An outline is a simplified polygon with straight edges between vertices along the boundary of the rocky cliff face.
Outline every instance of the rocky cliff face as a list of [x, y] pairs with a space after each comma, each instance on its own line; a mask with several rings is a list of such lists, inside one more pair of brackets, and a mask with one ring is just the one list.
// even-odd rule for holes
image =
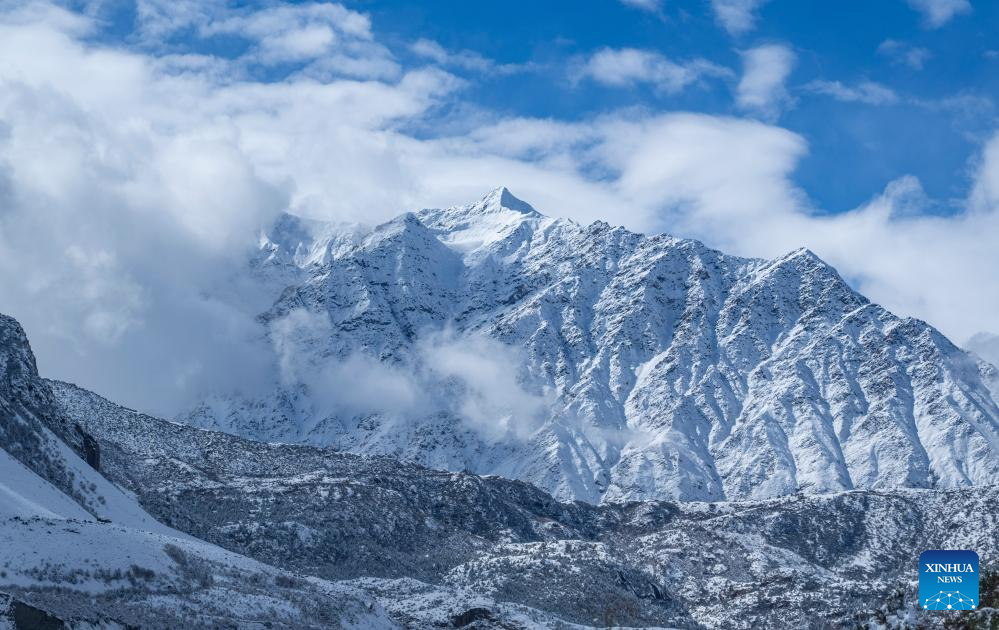
[[731, 257], [691, 240], [635, 234], [600, 222], [587, 226], [544, 216], [502, 188], [473, 205], [406, 214], [372, 230], [331, 226], [285, 217], [264, 240], [251, 268], [276, 301], [260, 318], [283, 373], [274, 390], [255, 397], [213, 396], [184, 420], [257, 439], [329, 445], [355, 453], [390, 455], [436, 468], [502, 475], [535, 483], [560, 498], [600, 502], [639, 499], [725, 500], [868, 488], [951, 488], [999, 482], [999, 411], [992, 388], [995, 369], [963, 352], [925, 322], [893, 315], [852, 290], [836, 271], [805, 249], [771, 261]]
[[79, 502], [92, 513], [99, 509], [100, 497], [88, 486], [86, 471], [75, 470], [65, 459], [70, 447], [87, 458], [93, 468], [99, 467], [99, 446], [84, 430], [56, 412], [56, 403], [50, 387], [38, 374], [35, 359], [23, 329], [17, 321], [5, 315], [0, 315], [0, 447], [25, 466]]

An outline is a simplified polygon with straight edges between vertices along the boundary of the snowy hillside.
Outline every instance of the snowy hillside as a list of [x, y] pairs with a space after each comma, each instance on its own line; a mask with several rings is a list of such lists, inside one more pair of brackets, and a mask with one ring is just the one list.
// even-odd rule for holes
[[168, 528], [149, 515], [134, 497], [120, 489], [94, 468], [99, 465], [94, 452], [88, 464], [52, 431], [72, 427], [88, 450], [99, 448], [94, 438], [59, 412], [49, 384], [38, 377], [31, 349], [18, 322], [0, 314], [0, 622], [0, 628], [80, 627], [109, 629], [122, 627], [166, 628], [192, 624], [196, 627], [267, 622], [273, 627], [295, 628], [363, 624], [378, 628], [394, 626], [381, 609], [356, 588], [321, 581], [309, 582]]
[[[40, 379], [25, 333], [14, 319], [0, 315], [0, 538], [0, 630], [166, 628], [347, 628], [376, 630], [476, 623], [481, 627], [588, 628], [564, 621], [559, 614], [500, 599], [478, 590], [419, 581], [431, 574], [414, 570], [414, 562], [396, 566], [386, 562], [387, 537], [378, 535], [387, 514], [384, 503], [360, 491], [364, 483], [347, 484], [345, 492], [314, 492], [322, 484], [364, 475], [369, 465], [359, 458], [313, 449], [258, 444], [137, 414], [75, 387]], [[419, 556], [429, 558], [430, 547], [384, 528], [391, 545], [402, 547], [401, 559], [420, 546]], [[432, 486], [448, 475], [408, 466], [409, 484]], [[353, 557], [316, 546], [330, 540], [348, 541]], [[273, 510], [290, 509], [283, 521], [244, 510], [264, 507]], [[56, 434], [70, 429], [87, 462]], [[502, 518], [489, 526], [498, 533], [506, 529]], [[390, 470], [401, 465], [386, 461], [374, 464]], [[220, 521], [236, 517], [239, 523], [220, 526]], [[229, 486], [229, 470], [241, 472]], [[464, 534], [473, 548], [477, 533]], [[385, 578], [389, 566], [398, 578]], [[439, 535], [435, 548], [447, 544]], [[467, 544], [453, 552], [467, 553]]]
[[218, 392], [183, 419], [190, 423], [262, 440], [328, 445], [355, 453], [391, 455], [432, 467], [499, 475], [531, 482], [561, 498], [599, 502], [641, 499], [730, 500], [866, 488], [952, 488], [999, 482], [999, 408], [989, 384], [995, 382], [995, 369], [963, 352], [925, 322], [893, 315], [852, 290], [836, 271], [805, 249], [771, 261], [731, 257], [691, 240], [636, 234], [599, 222], [587, 226], [546, 217], [501, 187], [473, 205], [408, 213], [375, 229], [327, 225], [286, 215], [264, 239], [250, 269], [274, 304], [259, 317], [282, 374], [272, 391], [251, 398]]
[[[924, 490], [865, 491], [784, 497], [754, 502], [704, 503], [644, 502], [613, 504], [560, 503], [528, 483], [432, 470], [386, 458], [368, 458], [315, 447], [258, 443], [144, 416], [70, 384], [51, 384], [62, 410], [99, 440], [110, 477], [136, 493], [148, 510], [173, 526], [241, 554], [303, 574], [344, 581], [375, 596], [396, 620], [410, 627], [545, 628], [626, 626], [694, 628], [845, 627], [870, 618], [913, 582], [919, 549], [976, 548], [985, 570], [996, 571], [999, 495], [996, 486], [946, 491]], [[912, 610], [911, 622], [930, 624], [954, 619]]]

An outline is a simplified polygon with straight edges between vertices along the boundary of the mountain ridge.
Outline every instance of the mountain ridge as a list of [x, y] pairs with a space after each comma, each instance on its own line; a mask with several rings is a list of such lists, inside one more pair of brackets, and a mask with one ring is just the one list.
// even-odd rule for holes
[[[699, 242], [666, 235], [643, 236], [599, 221], [586, 226], [545, 216], [501, 187], [474, 204], [407, 213], [372, 229], [318, 227], [319, 240], [278, 243], [266, 238], [268, 255], [252, 261], [250, 274], [289, 281], [261, 318], [264, 336], [296, 370], [267, 394], [250, 399], [217, 395], [184, 417], [185, 421], [258, 439], [328, 445], [358, 453], [385, 454], [440, 468], [469, 470], [527, 480], [561, 497], [593, 502], [661, 498], [720, 500], [879, 487], [954, 487], [999, 481], [999, 410], [987, 380], [987, 370], [923, 321], [897, 317], [853, 290], [834, 269], [804, 247], [771, 261], [728, 256]], [[443, 392], [413, 405], [412, 413], [365, 406], [337, 407], [343, 365], [368, 365], [371, 383], [399, 381], [401, 389]], [[493, 373], [517, 375], [502, 392], [463, 373], [437, 369], [467, 346]], [[524, 402], [507, 410], [495, 398]], [[466, 357], [462, 369], [474, 372], [474, 357]], [[497, 427], [517, 428], [496, 440]], [[314, 253], [294, 261], [289, 251]]]
[[[983, 571], [994, 571], [999, 488], [862, 490], [816, 495], [799, 494], [756, 501], [715, 503], [657, 501], [595, 504], [560, 502], [529, 484], [502, 478], [428, 469], [383, 457], [363, 456], [303, 445], [266, 444], [171, 423], [128, 410], [72, 384], [51, 383], [63, 411], [97, 436], [108, 455], [110, 477], [133, 491], [160, 518], [213, 543], [279, 567], [329, 579], [340, 579], [374, 594], [407, 627], [467, 627], [462, 620], [480, 616], [482, 628], [507, 628], [512, 605], [548, 615], [524, 627], [622, 627], [749, 628], [791, 625], [798, 627], [904, 627], [915, 620], [931, 628], [952, 619], [919, 610], [909, 586], [918, 549], [973, 548], [981, 554]], [[984, 609], [984, 620], [993, 619], [995, 611]], [[948, 511], [960, 517], [939, 518]]]

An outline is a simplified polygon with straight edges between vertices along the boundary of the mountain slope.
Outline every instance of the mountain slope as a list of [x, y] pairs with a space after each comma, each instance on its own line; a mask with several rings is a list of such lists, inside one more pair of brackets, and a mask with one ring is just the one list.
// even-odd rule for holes
[[[145, 416], [69, 384], [45, 381], [26, 368], [4, 393], [9, 408], [27, 409], [37, 391], [52, 405], [36, 419], [41, 427], [70, 426], [89, 437], [100, 454], [100, 474], [65, 446], [59, 468], [85, 476], [96, 487], [78, 501], [9, 455], [7, 441], [0, 444], [0, 625], [25, 616], [82, 627], [349, 627], [575, 628], [621, 626], [698, 628], [835, 627], [902, 615], [912, 624], [942, 621], [892, 602], [909, 588], [920, 549], [969, 548], [979, 552], [985, 572], [996, 570], [997, 486], [952, 490], [859, 491], [726, 503], [562, 503], [524, 482], [428, 469], [386, 458], [364, 457], [316, 447], [260, 443]], [[30, 354], [28, 347], [0, 348], [0, 364]], [[107, 513], [114, 521], [92, 515], [87, 506], [130, 502]], [[148, 512], [167, 525], [134, 520]], [[981, 610], [982, 623], [993, 623], [994, 611]]]
[[[121, 407], [70, 384], [51, 384], [62, 409], [99, 441], [113, 479], [133, 490], [148, 509], [166, 522], [238, 553], [305, 574], [340, 579], [377, 596], [396, 619], [414, 628], [463, 626], [457, 620], [479, 619], [477, 627], [649, 626], [690, 628], [845, 627], [874, 616], [879, 604], [914, 580], [919, 552], [935, 548], [976, 549], [985, 568], [996, 567], [999, 490], [996, 486], [947, 491], [931, 490], [860, 491], [727, 503], [638, 502], [623, 504], [560, 503], [527, 483], [432, 470], [383, 458], [368, 458], [315, 447], [259, 443], [156, 419]], [[910, 620], [914, 625], [940, 619], [916, 610]]]
[[[501, 537], [508, 528], [529, 528], [523, 509], [506, 515], [501, 495], [482, 505], [475, 482], [388, 461], [365, 463], [361, 458], [308, 448], [265, 445], [142, 416], [77, 388], [40, 379], [25, 333], [15, 320], [0, 315], [0, 472], [0, 628], [229, 628], [426, 628], [430, 623], [487, 628], [533, 627], [578, 628], [555, 614], [457, 587], [426, 584], [410, 577], [430, 575], [430, 550], [445, 547], [461, 534], [453, 529], [444, 537], [420, 517], [418, 528], [408, 528], [413, 514], [397, 490], [368, 494], [363, 482], [348, 479], [402, 468], [401, 482], [439, 492], [458, 481], [470, 498], [445, 507], [452, 518], [460, 516], [469, 502], [491, 509], [470, 519], [479, 531], [464, 531], [465, 549], [479, 547], [480, 534]], [[70, 430], [81, 439], [76, 446], [91, 456], [89, 465], [56, 434]], [[406, 528], [384, 523], [393, 510], [405, 515]], [[329, 542], [349, 545], [349, 553], [322, 554]], [[355, 583], [334, 582], [316, 576], [366, 578]], [[351, 498], [347, 509], [335, 502], [340, 491]], [[535, 489], [518, 484], [549, 505], [554, 503]], [[459, 547], [441, 560], [452, 563], [464, 550]], [[191, 535], [222, 542], [231, 552]], [[315, 491], [332, 483], [334, 495]], [[293, 572], [262, 563], [275, 561]], [[431, 507], [424, 494], [422, 510]], [[163, 519], [187, 532], [162, 524]]]
[[260, 318], [283, 371], [273, 391], [252, 397], [216, 394], [185, 417], [184, 421], [257, 439], [329, 445], [356, 453], [385, 454], [439, 468], [500, 475], [529, 481], [561, 497], [593, 502], [661, 498], [704, 500], [760, 498], [796, 493], [896, 487], [958, 487], [999, 482], [999, 408], [986, 380], [989, 370], [922, 321], [897, 317], [853, 291], [833, 269], [805, 249], [771, 261], [731, 257], [691, 240], [635, 234], [600, 222], [587, 226], [544, 216], [502, 188], [473, 205], [409, 213], [371, 230], [337, 228], [286, 217], [266, 239], [250, 268], [276, 302]]
[[[187, 625], [198, 627], [246, 627], [259, 623], [281, 628], [365, 626], [380, 629], [395, 625], [370, 598], [354, 588], [324, 581], [306, 582], [280, 570], [201, 541], [164, 525], [148, 514], [133, 496], [123, 491], [101, 474], [97, 439], [62, 412], [49, 384], [38, 376], [33, 356], [23, 330], [15, 320], [0, 314], [0, 627], [171, 628]], [[85, 461], [56, 434], [73, 436]]]
[[[61, 505], [70, 499], [79, 506], [71, 514], [78, 517], [83, 512], [93, 518], [99, 518], [154, 532], [164, 532], [168, 530], [147, 514], [129, 497], [99, 473], [99, 448], [91, 435], [58, 412], [56, 401], [48, 384], [38, 376], [35, 360], [26, 336], [18, 322], [8, 316], [0, 315], [0, 452], [11, 483], [16, 479], [28, 485], [15, 493], [15, 486], [8, 486], [9, 505], [30, 503], [37, 492], [41, 492], [52, 499], [61, 494]], [[55, 514], [66, 512], [60, 507]]]

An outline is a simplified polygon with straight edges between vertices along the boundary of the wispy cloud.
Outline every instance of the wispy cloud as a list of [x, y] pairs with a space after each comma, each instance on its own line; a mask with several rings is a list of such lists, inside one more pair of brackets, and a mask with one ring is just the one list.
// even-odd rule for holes
[[224, 10], [224, 4], [215, 0], [137, 0], [135, 4], [137, 32], [148, 45], [158, 44], [164, 39], [176, 33], [212, 22], [217, 14]]
[[626, 87], [641, 83], [649, 84], [666, 93], [675, 93], [704, 77], [724, 77], [733, 74], [727, 69], [702, 59], [698, 59], [677, 63], [654, 51], [629, 48], [616, 49], [604, 48], [595, 53], [578, 69], [577, 78], [585, 77], [607, 86]]
[[[258, 333], [254, 318], [261, 304], [247, 288], [232, 282], [261, 228], [284, 209], [307, 206], [328, 196], [286, 169], [290, 159], [315, 163], [314, 183], [340, 170], [334, 163], [375, 166], [386, 149], [370, 142], [396, 120], [418, 118], [440, 97], [456, 87], [454, 78], [439, 69], [416, 70], [383, 82], [339, 79], [326, 84], [300, 75], [279, 82], [251, 81], [205, 62], [102, 45], [87, 40], [94, 27], [89, 19], [40, 2], [0, 12], [0, 259], [0, 282], [10, 311], [25, 322], [50, 375], [72, 377], [131, 404], [168, 414], [206, 388], [227, 388], [266, 381], [268, 358], [250, 342]], [[292, 54], [263, 40], [247, 54]], [[338, 29], [367, 39], [366, 21]]]
[[151, 0], [141, 0], [137, 5], [137, 21], [142, 42], [150, 48], [160, 48], [176, 34], [192, 33], [198, 37], [208, 39], [221, 36], [243, 40], [249, 44], [249, 51], [238, 59], [241, 63], [268, 66], [287, 64], [305, 65], [305, 74], [328, 76], [332, 75], [368, 78], [391, 78], [399, 75], [400, 68], [387, 48], [374, 41], [369, 16], [333, 3], [312, 3], [277, 5], [256, 9], [231, 7], [223, 3], [211, 1], [203, 2]]
[[274, 63], [307, 61], [330, 53], [335, 45], [344, 39], [371, 41], [370, 21], [364, 16], [334, 4], [306, 4], [291, 6], [277, 6], [250, 13], [231, 15], [205, 25], [200, 31], [205, 35], [227, 34], [246, 38], [255, 42], [257, 57], [264, 63]]
[[827, 95], [844, 102], [858, 102], [873, 105], [886, 105], [898, 102], [898, 96], [893, 90], [881, 84], [871, 81], [864, 81], [855, 85], [849, 86], [837, 81], [816, 80], [806, 85], [804, 88], [815, 93]]
[[908, 4], [923, 15], [924, 23], [930, 28], [938, 28], [944, 25], [957, 15], [972, 13], [972, 6], [968, 0], [908, 0]]
[[269, 323], [269, 337], [279, 361], [281, 386], [292, 389], [305, 385], [314, 408], [304, 411], [318, 420], [333, 417], [348, 419], [378, 414], [386, 421], [407, 423], [416, 415], [448, 413], [457, 418], [487, 441], [513, 438], [526, 440], [538, 429], [549, 415], [554, 400], [540, 383], [529, 383], [521, 350], [476, 333], [460, 335], [451, 330], [425, 331], [403, 365], [386, 364], [359, 347], [345, 357], [322, 355], [315, 350], [328, 344], [333, 329], [327, 314], [296, 309]]
[[974, 335], [965, 343], [965, 347], [993, 365], [999, 367], [999, 334], [985, 332], [981, 332]]
[[782, 45], [772, 44], [758, 47], [742, 52], [744, 71], [736, 91], [737, 103], [740, 108], [768, 119], [775, 119], [790, 99], [785, 87], [785, 83], [793, 68], [795, 61], [795, 54], [791, 49]]
[[657, 12], [661, 10], [662, 6], [662, 0], [620, 0], [620, 2], [626, 6], [649, 12]]
[[740, 35], [752, 30], [755, 26], [756, 20], [756, 11], [770, 0], [710, 0], [717, 19], [728, 32], [733, 35]]
[[427, 59], [442, 66], [456, 68], [476, 72], [493, 72], [501, 74], [512, 74], [527, 71], [533, 68], [533, 64], [528, 63], [518, 64], [501, 64], [474, 51], [464, 50], [455, 52], [447, 50], [437, 42], [422, 37], [410, 46], [413, 53], [422, 58]]
[[893, 63], [905, 65], [915, 70], [922, 70], [928, 60], [932, 57], [932, 53], [927, 49], [918, 47], [914, 47], [900, 41], [889, 39], [881, 43], [878, 48], [878, 53], [882, 54], [888, 57]]

